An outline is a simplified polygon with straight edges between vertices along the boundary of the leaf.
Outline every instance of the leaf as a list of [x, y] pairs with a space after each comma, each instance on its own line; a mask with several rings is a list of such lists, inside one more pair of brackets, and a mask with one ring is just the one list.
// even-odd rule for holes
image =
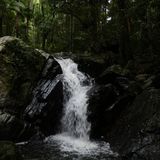
[[25, 5], [21, 2], [15, 2], [15, 5], [20, 8], [23, 9], [25, 8]]

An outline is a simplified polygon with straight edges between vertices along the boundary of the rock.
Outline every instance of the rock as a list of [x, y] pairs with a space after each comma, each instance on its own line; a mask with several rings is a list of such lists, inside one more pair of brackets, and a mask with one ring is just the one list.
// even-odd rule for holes
[[136, 78], [135, 76], [136, 81], [143, 82], [147, 80], [147, 77], [148, 79], [150, 75], [148, 74], [138, 74], [137, 76], [136, 74]]
[[123, 70], [121, 66], [119, 65], [113, 65], [109, 67], [105, 70], [106, 74], [108, 72], [113, 72], [120, 75], [123, 75]]
[[26, 122], [22, 119], [18, 118], [16, 115], [7, 113], [3, 111], [0, 111], [0, 138], [4, 140], [17, 140], [21, 141], [22, 140], [26, 140], [30, 138], [34, 133], [35, 135], [35, 130], [32, 128], [31, 128], [30, 124]]
[[155, 86], [153, 87], [158, 88], [159, 80], [158, 76], [159, 77], [158, 75], [143, 74], [139, 74], [137, 75], [136, 75], [135, 79], [137, 82], [138, 83], [143, 87], [140, 88], [144, 89], [148, 89], [147, 88]]
[[112, 106], [116, 100], [118, 96], [118, 94], [115, 87], [111, 84], [106, 84], [108, 85], [100, 85], [93, 88], [91, 92], [91, 97], [89, 101], [88, 111], [89, 111], [88, 119], [91, 123], [91, 137], [93, 138], [97, 138], [103, 136], [104, 129], [106, 129], [106, 121], [106, 113], [110, 106]]
[[14, 145], [15, 144], [9, 141], [0, 141], [0, 160], [22, 160], [22, 158], [17, 151], [16, 146]]
[[60, 122], [61, 118], [63, 113], [62, 114], [63, 106], [63, 85], [61, 81], [58, 83], [57, 84], [48, 97], [46, 101], [47, 101], [47, 104], [42, 111], [41, 118], [40, 129], [41, 127], [42, 132], [46, 135], [56, 134], [56, 133], [60, 132], [61, 123]]
[[89, 106], [88, 108], [89, 112], [88, 119], [91, 123], [91, 138], [101, 139], [101, 137], [104, 137], [107, 131], [109, 131], [112, 126], [113, 126], [114, 122], [118, 119], [121, 112], [133, 101], [134, 97], [135, 96], [128, 93], [122, 94], [124, 95], [119, 95], [116, 89], [112, 84], [109, 84], [102, 87], [101, 85], [95, 92], [94, 92], [89, 101]]
[[130, 70], [126, 68], [123, 68], [119, 65], [115, 64], [113, 65], [112, 65], [108, 67], [107, 66], [107, 70], [106, 68], [105, 71], [101, 74], [103, 75], [111, 72], [119, 75], [124, 76], [130, 75]]
[[114, 54], [113, 52], [109, 52], [106, 54], [98, 54], [93, 55], [93, 54], [87, 52], [74, 54], [70, 52], [69, 53], [65, 52], [59, 52], [61, 53], [56, 53], [55, 52], [54, 57], [57, 57], [70, 58], [78, 64], [78, 69], [83, 72], [94, 78], [96, 78], [105, 71], [106, 68], [114, 63], [117, 58]]
[[24, 127], [22, 122], [18, 119], [17, 119], [15, 115], [12, 115], [8, 113], [2, 112], [0, 112], [0, 135], [1, 139], [3, 136], [3, 139], [12, 139], [13, 136], [14, 138], [19, 136], [19, 134], [23, 128]]
[[0, 102], [0, 106], [1, 110], [2, 108], [6, 110], [14, 110], [14, 112], [18, 112], [23, 109], [23, 107], [27, 104], [30, 97], [30, 92], [33, 88], [41, 72], [43, 66], [45, 62], [45, 58], [35, 50], [25, 44], [20, 40], [16, 38], [7, 36], [5, 37], [0, 38], [0, 65], [1, 63], [0, 72]]
[[110, 83], [114, 85], [117, 89], [118, 91], [119, 89], [119, 94], [121, 94], [121, 93], [126, 91], [127, 89], [128, 91], [129, 83], [129, 79], [125, 76], [123, 76], [113, 72], [104, 72], [96, 79], [95, 80], [98, 84], [102, 84], [102, 85]]
[[105, 62], [96, 60], [91, 58], [87, 58], [89, 59], [83, 57], [75, 59], [76, 63], [80, 64], [78, 66], [78, 68], [79, 70], [90, 75], [90, 76], [94, 78], [101, 74], [102, 71], [105, 70], [106, 64], [105, 66]]
[[128, 105], [132, 102], [134, 98], [141, 90], [135, 81], [131, 81], [126, 77], [113, 72], [109, 72], [102, 74], [96, 81], [98, 84], [91, 91], [88, 109], [89, 111], [89, 118], [88, 118], [91, 123], [91, 137], [94, 138], [98, 138], [98, 140], [101, 136], [105, 136], [107, 130], [108, 131], [109, 131], [113, 124], [119, 117], [120, 113], [123, 112]]
[[156, 74], [158, 75], [155, 75], [152, 82], [152, 86], [153, 86], [158, 89], [160, 88], [160, 74]]
[[103, 55], [98, 54], [100, 55], [94, 55], [87, 53], [80, 54], [64, 53], [60, 53], [55, 55], [57, 57], [70, 58], [75, 61], [78, 65], [78, 69], [83, 72], [89, 75], [94, 78], [98, 76], [104, 71], [107, 65], [106, 62], [106, 57], [103, 53]]
[[42, 75], [36, 87], [33, 92], [33, 97], [30, 103], [27, 107], [25, 111], [25, 119], [36, 127], [36, 128], [39, 127], [40, 132], [43, 132], [43, 134], [48, 135], [56, 133], [58, 130], [60, 125], [60, 121], [62, 113], [63, 103], [63, 85], [61, 80], [62, 78], [62, 70], [60, 66], [57, 61], [55, 61], [53, 57], [49, 56], [45, 66], [43, 70]]
[[160, 110], [159, 106], [160, 102], [160, 89], [149, 88], [145, 90], [141, 93], [141, 94], [137, 96], [132, 105], [130, 105], [122, 111], [117, 120], [112, 126], [111, 131], [107, 132], [105, 138], [110, 142], [111, 146], [117, 150], [120, 154], [124, 156], [124, 159], [131, 160], [135, 160], [147, 159], [158, 160], [160, 156], [160, 142], [159, 144], [160, 138]]
[[19, 39], [12, 37], [7, 36], [0, 38], [0, 65], [1, 63], [0, 70], [0, 135], [0, 139], [10, 139], [15, 140], [23, 131], [24, 133], [24, 128], [27, 128], [22, 116], [22, 113], [29, 102], [32, 95], [32, 91], [34, 87], [37, 82], [40, 75], [45, 62], [46, 58], [37, 51], [27, 45]]

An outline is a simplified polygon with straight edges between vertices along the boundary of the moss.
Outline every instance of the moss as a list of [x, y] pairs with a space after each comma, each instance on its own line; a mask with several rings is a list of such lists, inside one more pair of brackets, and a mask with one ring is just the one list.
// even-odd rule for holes
[[[4, 37], [0, 38], [0, 65], [1, 63], [0, 70], [1, 73], [0, 78], [1, 84], [0, 88], [0, 92], [4, 91], [5, 89], [7, 95], [5, 104], [0, 104], [0, 109], [1, 107], [14, 108], [19, 108], [19, 110], [23, 109], [24, 107], [27, 103], [29, 99], [31, 92], [32, 89], [36, 83], [38, 79], [41, 72], [43, 66], [45, 62], [45, 58], [37, 51], [31, 47], [27, 45], [22, 41], [19, 39], [12, 37]], [[2, 98], [1, 96], [0, 99]]]
[[16, 151], [16, 146], [14, 145], [15, 144], [9, 141], [0, 141], [0, 160], [21, 160], [22, 159], [18, 154], [17, 149]]

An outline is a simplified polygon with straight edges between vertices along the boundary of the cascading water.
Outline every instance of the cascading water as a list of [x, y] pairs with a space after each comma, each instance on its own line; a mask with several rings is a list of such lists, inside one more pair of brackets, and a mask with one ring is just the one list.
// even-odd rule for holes
[[[24, 154], [26, 153], [26, 160], [30, 160], [38, 157], [39, 160], [43, 160], [46, 159], [51, 160], [55, 159], [60, 160], [75, 160], [80, 159], [78, 160], [87, 159], [93, 160], [102, 159], [108, 159], [108, 157], [116, 157], [118, 154], [111, 151], [109, 143], [101, 142], [94, 142], [90, 141], [89, 136], [90, 129], [91, 124], [87, 120], [87, 110], [89, 95], [88, 97], [88, 92], [92, 87], [93, 83], [91, 78], [82, 73], [83, 72], [78, 71], [78, 67], [76, 63], [74, 63], [71, 59], [67, 59], [59, 58], [60, 59], [55, 59], [60, 65], [63, 71], [63, 75], [59, 75], [60, 77], [56, 77], [48, 88], [45, 93], [49, 94], [51, 89], [55, 86], [53, 84], [57, 83], [57, 79], [63, 82], [63, 92], [64, 96], [63, 109], [63, 113], [61, 121], [61, 130], [59, 134], [47, 137], [42, 145], [32, 145], [32, 144], [25, 148]], [[31, 111], [35, 111], [30, 114], [37, 112], [38, 105], [34, 105], [37, 107], [31, 107], [29, 104], [28, 110]], [[44, 91], [44, 85], [40, 85], [42, 86], [38, 86], [38, 90], [41, 87]], [[32, 152], [36, 150], [36, 153]], [[46, 94], [41, 94], [45, 96]], [[27, 152], [26, 148], [28, 149]]]
[[86, 76], [77, 69], [77, 64], [75, 63], [70, 59], [57, 59], [58, 62], [61, 66], [63, 73], [64, 98], [64, 113], [61, 123], [62, 121], [62, 133], [66, 133], [67, 135], [83, 139], [89, 140], [90, 123], [87, 120], [87, 107], [88, 97], [87, 93], [90, 88], [92, 87], [92, 83], [90, 78]]
[[91, 125], [87, 120], [87, 111], [88, 101], [89, 97], [87, 93], [92, 88], [93, 82], [92, 84], [92, 79], [88, 76], [79, 71], [78, 72], [78, 67], [76, 63], [74, 63], [71, 59], [66, 59], [60, 58], [55, 60], [60, 64], [63, 72], [63, 76], [64, 98], [64, 107], [63, 116], [61, 122], [61, 133], [57, 135], [46, 138], [46, 142], [51, 142], [51, 143], [55, 142], [59, 145], [62, 152], [75, 152], [81, 154], [86, 154], [93, 155], [98, 154], [104, 152], [108, 154], [109, 155], [113, 154], [108, 143], [99, 144], [94, 142], [89, 141], [89, 134], [91, 126]]

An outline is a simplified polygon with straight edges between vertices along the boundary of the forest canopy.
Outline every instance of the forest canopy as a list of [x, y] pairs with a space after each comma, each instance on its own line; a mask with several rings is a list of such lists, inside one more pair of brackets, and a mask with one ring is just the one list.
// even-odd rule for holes
[[52, 53], [61, 51], [65, 52], [82, 53], [89, 53], [96, 54], [112, 52], [120, 56], [120, 63], [125, 64], [130, 60], [136, 57], [148, 57], [151, 59], [157, 56], [160, 51], [159, 47], [160, 45], [160, 0], [0, 0], [0, 37], [6, 35], [15, 36], [22, 39], [26, 42], [34, 47], [45, 50]]

